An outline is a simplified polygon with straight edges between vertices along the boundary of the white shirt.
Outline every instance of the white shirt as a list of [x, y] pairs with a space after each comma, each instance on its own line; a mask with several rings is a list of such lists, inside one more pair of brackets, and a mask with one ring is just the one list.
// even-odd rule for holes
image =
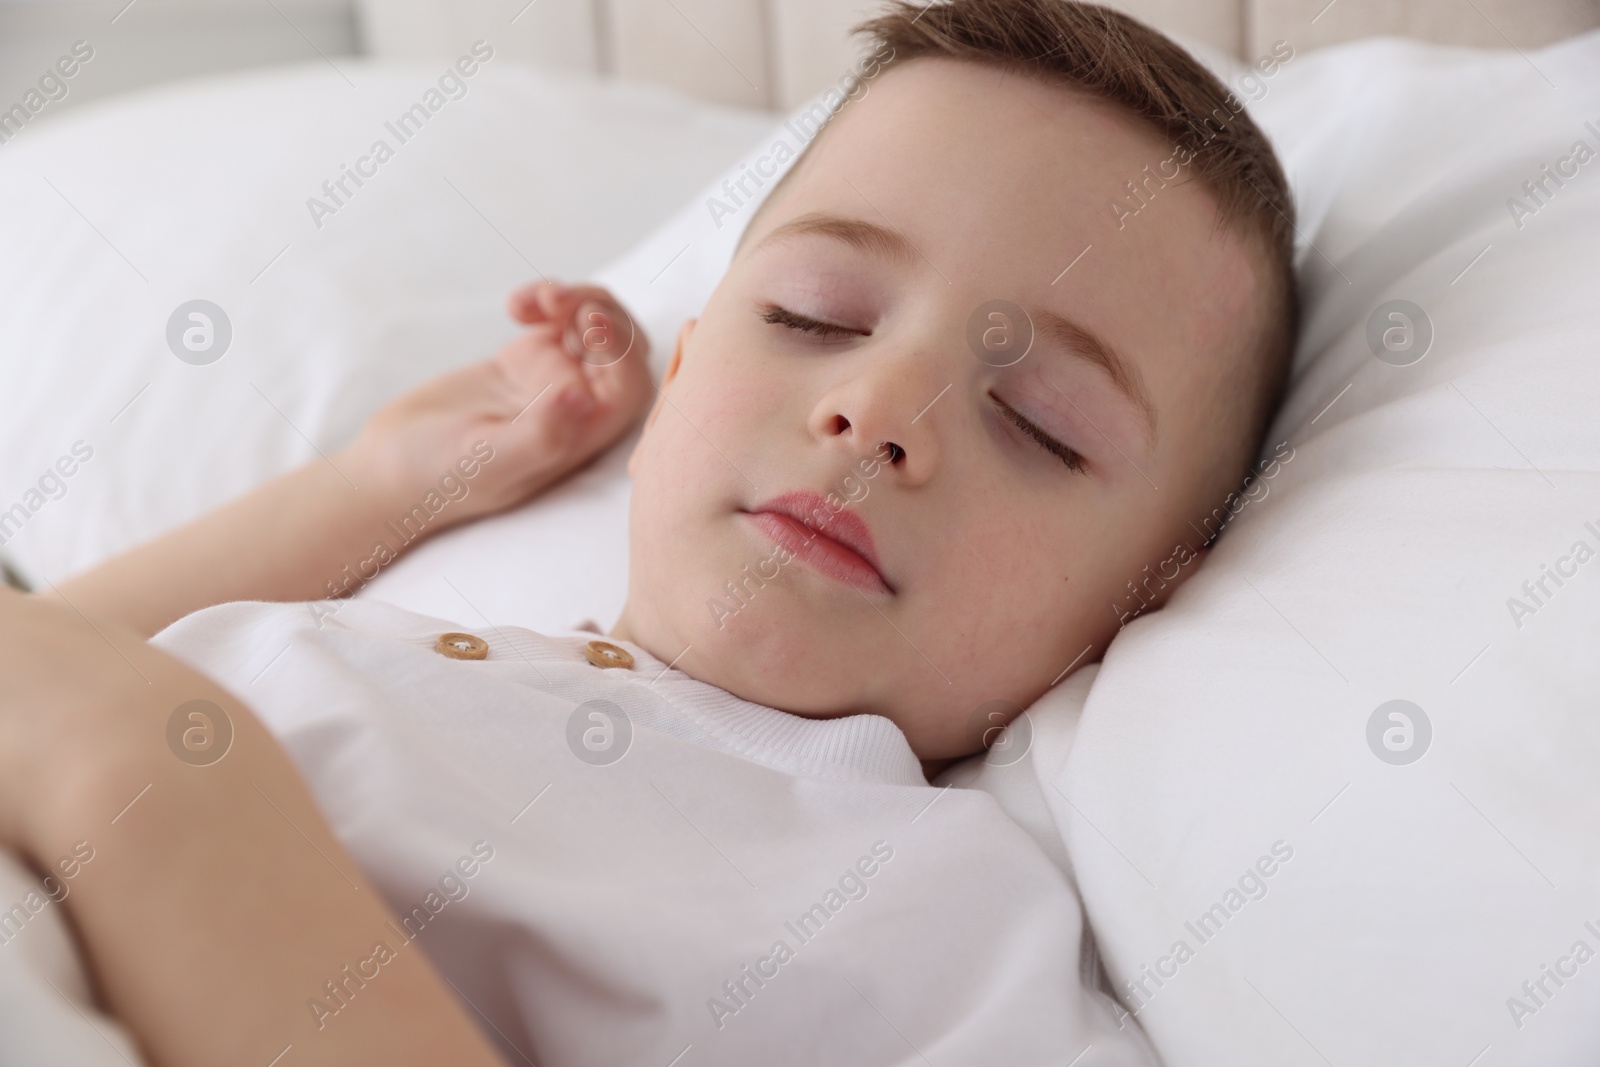
[[[1142, 1036], [1080, 978], [1081, 905], [1067, 875], [984, 791], [929, 786], [904, 736], [890, 720], [868, 714], [818, 721], [753, 704], [671, 668], [629, 642], [632, 669], [594, 667], [582, 653], [593, 633], [544, 636], [520, 628], [464, 627], [365, 600], [334, 605], [231, 603], [178, 621], [152, 642], [217, 680], [251, 707], [288, 749], [340, 840], [402, 919], [306, 1007], [327, 1028], [394, 954], [422, 949], [477, 1012], [509, 1064], [568, 1065], [832, 1064], [1067, 1065], [1149, 1063]], [[489, 642], [485, 660], [452, 659], [435, 650], [440, 633], [467, 629]]]

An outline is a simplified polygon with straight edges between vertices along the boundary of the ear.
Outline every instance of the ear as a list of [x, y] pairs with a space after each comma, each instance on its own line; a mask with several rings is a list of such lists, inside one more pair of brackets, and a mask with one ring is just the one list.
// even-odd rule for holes
[[649, 431], [665, 403], [665, 391], [674, 380], [680, 368], [685, 344], [697, 323], [697, 319], [689, 319], [684, 323], [679, 332], [673, 354], [666, 369], [655, 401], [644, 424], [644, 430], [630, 455], [627, 466], [629, 477], [633, 476], [639, 452], [648, 436]]

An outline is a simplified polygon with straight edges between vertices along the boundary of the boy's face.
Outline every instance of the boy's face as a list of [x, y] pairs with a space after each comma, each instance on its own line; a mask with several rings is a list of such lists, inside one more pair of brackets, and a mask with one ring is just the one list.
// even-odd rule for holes
[[[1235, 486], [1241, 404], [1222, 383], [1241, 373], [1254, 338], [1256, 261], [1187, 172], [1150, 196], [1148, 205], [1120, 229], [1110, 201], [1171, 152], [1157, 136], [1111, 106], [1059, 87], [954, 60], [923, 58], [886, 70], [862, 99], [847, 104], [752, 230], [697, 322], [689, 324], [632, 463], [630, 596], [614, 633], [749, 701], [816, 718], [875, 712], [897, 722], [923, 760], [961, 755], [979, 748], [990, 701], [1026, 708], [1072, 663], [1091, 663], [1118, 630], [1118, 614], [1139, 607], [1126, 582], [1156, 592], [1158, 571], [1182, 581], [1198, 565], [1173, 549], [1204, 540], [1192, 523]], [[809, 520], [856, 550], [801, 535], [775, 512], [796, 491], [833, 499]], [[1035, 338], [1025, 355], [1002, 346], [1007, 320], [973, 315], [992, 300], [1030, 310]], [[1050, 450], [1016, 422], [1020, 417], [1065, 449]], [[775, 545], [808, 544], [789, 560]]]

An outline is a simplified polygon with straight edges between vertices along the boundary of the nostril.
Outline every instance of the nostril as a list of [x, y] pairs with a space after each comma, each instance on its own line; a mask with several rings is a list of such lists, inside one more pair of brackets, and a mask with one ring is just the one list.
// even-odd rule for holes
[[888, 463], [893, 464], [899, 462], [906, 454], [904, 449], [892, 442], [885, 442], [879, 447], [889, 449], [889, 458]]
[[850, 429], [851, 425], [848, 419], [841, 415], [836, 415], [833, 417], [831, 429], [835, 435], [841, 435]]

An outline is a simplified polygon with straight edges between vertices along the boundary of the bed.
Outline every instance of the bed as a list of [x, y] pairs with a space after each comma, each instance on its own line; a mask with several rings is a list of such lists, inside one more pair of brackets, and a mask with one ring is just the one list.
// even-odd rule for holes
[[[1600, 310], [1592, 296], [1600, 265], [1600, 40], [1593, 5], [1393, 7], [1338, 3], [1155, 6], [1150, 17], [1189, 36], [1274, 138], [1296, 191], [1305, 322], [1290, 395], [1268, 439], [1275, 465], [1238, 504], [1204, 569], [1162, 610], [1127, 626], [1101, 664], [1074, 672], [1015, 726], [1010, 756], [959, 764], [947, 783], [990, 791], [1075, 877], [1111, 988], [1168, 1064], [1594, 1063], [1600, 984], [1574, 961], [1576, 942], [1600, 948], [1600, 860], [1598, 570], [1586, 564], [1600, 547]], [[13, 210], [0, 251], [0, 283], [14, 307], [0, 324], [2, 559], [24, 580], [41, 587], [343, 442], [382, 399], [503, 342], [502, 294], [536, 272], [601, 280], [636, 313], [660, 361], [677, 324], [704, 302], [738, 235], [705, 208], [713, 189], [785, 134], [782, 119], [839, 77], [833, 26], [850, 12], [824, 4], [810, 32], [783, 28], [812, 8], [778, 3], [748, 8], [761, 100], [748, 98], [709, 62], [668, 89], [609, 78], [652, 74], [627, 34], [671, 22], [618, 2], [571, 27], [591, 40], [594, 68], [562, 73], [521, 65], [508, 45], [373, 187], [321, 218], [306, 202], [504, 9], [461, 4], [374, 15], [374, 47], [399, 58], [262, 72], [156, 91], [44, 125], [0, 150], [0, 186]], [[616, 615], [622, 576], [601, 562], [625, 549], [623, 445], [539, 504], [443, 536], [387, 569], [360, 594], [449, 618], [553, 628]], [[59, 930], [23, 967], [1, 947], [0, 1062], [123, 1062], [115, 1029], [72, 1011], [34, 976], [72, 981]], [[232, 346], [208, 363], [174, 360], [165, 329], [176, 308], [198, 298], [226, 309]], [[1386, 38], [1335, 43], [1374, 29], [1441, 36], [1445, 44]], [[511, 582], [492, 563], [514, 547], [534, 558]], [[1281, 40], [1293, 54], [1267, 77], [1255, 60]], [[502, 136], [537, 112], [544, 141]], [[62, 1028], [28, 1046], [28, 1018]], [[0, 904], [27, 889], [11, 871]], [[200, 129], [208, 151], [181, 153]]]

